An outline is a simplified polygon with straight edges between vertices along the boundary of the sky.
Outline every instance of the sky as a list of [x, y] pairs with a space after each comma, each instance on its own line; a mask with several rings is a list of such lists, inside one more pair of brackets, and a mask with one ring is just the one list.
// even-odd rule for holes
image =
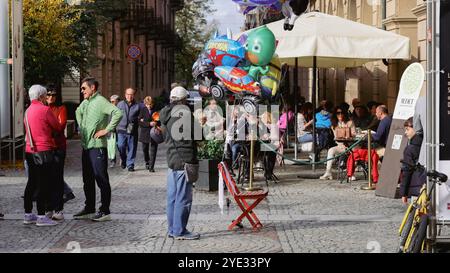
[[241, 28], [244, 24], [245, 17], [238, 11], [237, 6], [232, 0], [210, 0], [213, 4], [212, 6], [216, 11], [207, 18], [208, 22], [215, 20], [219, 23], [219, 30], [221, 34], [226, 34], [227, 28], [230, 28], [234, 34], [241, 32]]

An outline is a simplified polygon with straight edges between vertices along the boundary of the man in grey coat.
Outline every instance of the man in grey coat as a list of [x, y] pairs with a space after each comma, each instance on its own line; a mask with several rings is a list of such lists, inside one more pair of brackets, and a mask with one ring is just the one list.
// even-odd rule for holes
[[120, 102], [117, 106], [123, 112], [123, 116], [117, 128], [118, 146], [121, 159], [121, 165], [122, 169], [128, 168], [130, 172], [134, 171], [136, 154], [138, 142], [138, 119], [140, 111], [140, 106], [135, 100], [135, 90], [131, 88], [127, 88], [125, 92], [125, 100]]
[[188, 182], [184, 168], [185, 163], [194, 164], [198, 163], [197, 156], [197, 144], [193, 137], [194, 127], [194, 118], [192, 113], [187, 105], [187, 99], [188, 93], [186, 89], [180, 86], [173, 88], [170, 94], [171, 104], [162, 109], [160, 118], [167, 146], [167, 161], [168, 165], [167, 184], [167, 206], [166, 210], [168, 221], [168, 236], [180, 240], [194, 240], [199, 239], [200, 235], [186, 229], [192, 204], [192, 192], [193, 186], [192, 182]]

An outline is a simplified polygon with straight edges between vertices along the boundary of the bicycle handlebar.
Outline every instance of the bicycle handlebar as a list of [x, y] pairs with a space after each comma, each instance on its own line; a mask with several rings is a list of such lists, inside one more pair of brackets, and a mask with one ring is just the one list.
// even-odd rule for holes
[[447, 175], [444, 174], [436, 171], [437, 170], [434, 170], [427, 172], [427, 176], [433, 179], [437, 180], [441, 182], [446, 182], [448, 178]]

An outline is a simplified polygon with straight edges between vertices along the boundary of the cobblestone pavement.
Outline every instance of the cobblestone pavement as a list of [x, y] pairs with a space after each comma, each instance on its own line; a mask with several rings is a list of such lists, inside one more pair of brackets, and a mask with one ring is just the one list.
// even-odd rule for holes
[[[201, 234], [201, 239], [196, 241], [178, 241], [166, 237], [165, 199], [166, 167], [164, 145], [159, 148], [155, 173], [148, 174], [143, 165], [142, 152], [138, 150], [137, 171], [132, 174], [117, 167], [109, 171], [112, 188], [112, 205], [113, 221], [102, 223], [72, 220], [72, 215], [80, 210], [84, 203], [81, 175], [80, 146], [78, 140], [70, 140], [65, 179], [74, 190], [76, 197], [65, 206], [66, 220], [55, 227], [24, 226], [22, 222], [23, 214], [23, 201], [21, 197], [26, 183], [24, 172], [15, 170], [3, 170], [7, 177], [0, 177], [0, 211], [5, 213], [5, 220], [0, 221], [0, 252], [160, 252], [164, 253], [193, 252], [295, 253], [314, 252], [395, 252], [397, 245], [397, 231], [404, 209], [400, 201], [376, 197], [373, 191], [363, 191], [359, 189], [366, 181], [356, 181], [349, 184], [341, 184], [336, 181], [325, 181], [314, 179], [299, 179], [296, 175], [311, 172], [310, 168], [302, 166], [294, 166], [276, 167], [276, 174], [282, 181], [277, 184], [269, 184], [269, 196], [255, 210], [264, 225], [263, 229], [257, 232], [251, 230], [248, 221], [244, 220], [244, 228], [228, 231], [227, 226], [240, 212], [234, 202], [221, 213], [219, 208], [217, 192], [206, 192], [195, 190], [193, 206], [188, 228]], [[259, 186], [266, 187], [265, 183], [257, 182]], [[318, 175], [323, 170], [317, 170]]]

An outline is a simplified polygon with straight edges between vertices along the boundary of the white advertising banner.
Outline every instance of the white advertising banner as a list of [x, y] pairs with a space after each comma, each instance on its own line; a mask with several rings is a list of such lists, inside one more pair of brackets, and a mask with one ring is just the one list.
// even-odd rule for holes
[[425, 77], [425, 73], [424, 69], [421, 64], [417, 63], [413, 63], [407, 68], [403, 74], [401, 79], [399, 92], [398, 97], [396, 103], [393, 119], [406, 120], [414, 115], [415, 110], [415, 106], [420, 94], [424, 81]]
[[398, 179], [401, 168], [401, 163], [400, 161], [403, 157], [403, 152], [407, 144], [407, 139], [404, 135], [404, 121], [414, 116], [416, 104], [423, 86], [425, 77], [425, 71], [421, 64], [417, 63], [413, 63], [407, 67], [402, 76], [399, 87], [399, 92], [394, 111], [392, 123], [390, 129], [380, 173], [379, 182], [376, 189], [376, 195], [391, 198], [395, 198], [397, 193]]
[[24, 113], [24, 70], [23, 72], [24, 65], [23, 42], [23, 12], [22, 14], [23, 7], [22, 0], [13, 0], [13, 6], [12, 10], [13, 18], [13, 33], [12, 50], [13, 56], [13, 93], [14, 99], [12, 104], [14, 116], [14, 123], [13, 127], [15, 139], [24, 135], [24, 125], [23, 121]]

